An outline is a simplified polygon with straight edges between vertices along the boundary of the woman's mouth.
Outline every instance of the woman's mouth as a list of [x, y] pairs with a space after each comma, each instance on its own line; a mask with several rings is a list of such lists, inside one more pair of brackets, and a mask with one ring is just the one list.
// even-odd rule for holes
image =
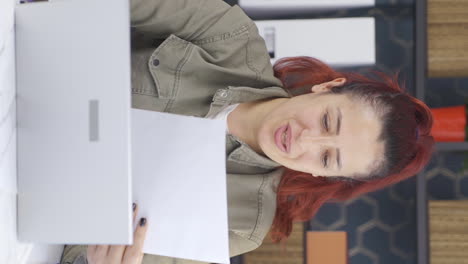
[[275, 133], [275, 143], [278, 148], [282, 151], [286, 153], [289, 153], [290, 151], [290, 146], [291, 130], [289, 125], [287, 124], [277, 129]]

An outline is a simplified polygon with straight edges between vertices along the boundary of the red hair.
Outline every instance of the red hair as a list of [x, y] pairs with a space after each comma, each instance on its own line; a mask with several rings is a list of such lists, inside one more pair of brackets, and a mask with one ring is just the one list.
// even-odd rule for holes
[[388, 109], [383, 118], [383, 132], [381, 137], [385, 142], [384, 162], [387, 166], [379, 167], [378, 171], [371, 172], [366, 181], [347, 179], [340, 177], [327, 178], [291, 170], [286, 168], [278, 187], [277, 194], [277, 208], [271, 231], [271, 238], [277, 243], [290, 235], [293, 221], [307, 221], [311, 219], [322, 205], [328, 201], [345, 200], [395, 184], [416, 174], [427, 164], [430, 158], [434, 142], [430, 132], [432, 125], [432, 118], [429, 108], [421, 101], [407, 94], [399, 84], [397, 74], [392, 78], [382, 73], [374, 72], [379, 79], [372, 79], [358, 74], [337, 72], [324, 63], [316, 59], [308, 57], [292, 57], [279, 60], [274, 66], [275, 76], [281, 80], [285, 89], [292, 91], [299, 88], [308, 87], [307, 92], [314, 85], [342, 77], [346, 78], [346, 83], [343, 88], [337, 87], [332, 89], [332, 93], [343, 93], [362, 98], [375, 106], [386, 105]]

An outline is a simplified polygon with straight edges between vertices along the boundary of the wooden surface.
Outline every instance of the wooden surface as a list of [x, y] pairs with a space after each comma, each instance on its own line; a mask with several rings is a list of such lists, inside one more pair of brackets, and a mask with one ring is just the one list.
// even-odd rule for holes
[[307, 264], [320, 264], [324, 263], [331, 264], [348, 264], [348, 249], [347, 236], [346, 232], [340, 231], [310, 231], [307, 232], [306, 241], [307, 247], [306, 245]]
[[429, 77], [464, 77], [468, 76], [468, 0], [428, 0], [428, 11], [427, 15], [428, 23], [428, 73]]
[[430, 238], [430, 260], [431, 264], [463, 264], [468, 263], [468, 201], [429, 201], [429, 216]]

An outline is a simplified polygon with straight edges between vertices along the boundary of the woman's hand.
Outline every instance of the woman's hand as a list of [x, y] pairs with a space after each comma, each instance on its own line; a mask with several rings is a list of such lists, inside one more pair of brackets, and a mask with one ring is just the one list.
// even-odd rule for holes
[[[134, 240], [133, 245], [129, 246], [121, 245], [92, 245], [88, 246], [87, 253], [87, 259], [89, 264], [140, 264], [144, 255], [142, 251], [147, 229], [147, 224], [145, 218], [141, 218], [134, 233]], [[133, 204], [133, 221], [135, 221], [138, 209], [136, 205], [137, 204]]]

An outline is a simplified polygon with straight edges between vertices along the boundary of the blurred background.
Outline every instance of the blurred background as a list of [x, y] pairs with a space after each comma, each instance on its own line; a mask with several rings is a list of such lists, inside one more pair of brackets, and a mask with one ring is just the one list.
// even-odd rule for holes
[[[424, 172], [417, 176], [386, 189], [342, 203], [331, 203], [322, 207], [314, 220], [306, 223], [297, 223], [289, 240], [283, 247], [266, 242], [258, 250], [232, 259], [232, 264], [379, 264], [468, 263], [468, 203], [464, 200], [468, 199], [468, 145], [466, 141], [466, 105], [468, 97], [468, 0], [332, 0], [224, 0], [231, 5], [239, 4], [256, 22], [275, 21], [267, 23], [290, 22], [293, 28], [296, 19], [303, 21], [337, 18], [373, 18], [372, 29], [356, 28], [354, 33], [373, 38], [363, 47], [356, 47], [363, 55], [358, 63], [339, 63], [334, 66], [344, 70], [350, 70], [365, 73], [371, 69], [392, 73], [399, 71], [401, 80], [405, 82], [408, 92], [423, 100], [432, 108], [457, 107], [436, 110], [439, 136], [437, 150]], [[282, 40], [279, 33], [270, 40], [272, 30], [267, 28], [264, 32], [268, 46], [273, 49], [272, 57], [279, 57]], [[15, 215], [13, 194], [0, 191], [3, 215]], [[0, 146], [0, 168], [13, 168], [13, 161], [8, 159], [8, 145], [13, 139]], [[26, 245], [17, 245], [5, 257], [29, 255], [14, 253], [31, 252], [31, 247]], [[7, 119], [0, 121], [0, 132], [15, 135]], [[12, 10], [16, 0], [0, 2], [0, 11]], [[2, 102], [15, 97], [14, 93], [7, 89], [0, 89]], [[9, 237], [14, 237], [13, 230], [2, 230], [5, 235], [0, 244], [10, 245]], [[13, 60], [9, 56], [8, 45], [2, 43], [0, 57]], [[312, 3], [329, 8], [300, 8]], [[9, 24], [2, 36], [10, 36], [13, 24]], [[46, 255], [45, 248], [39, 248], [31, 254]], [[2, 16], [5, 21], [13, 22], [12, 17]], [[294, 51], [297, 47], [286, 48], [282, 46], [282, 50]], [[272, 8], [282, 2], [287, 3], [279, 8]], [[11, 226], [16, 223], [2, 223], [0, 226]], [[59, 256], [62, 251], [56, 250], [54, 254]], [[4, 66], [2, 70], [7, 71], [10, 67]], [[6, 108], [1, 113], [11, 111]], [[348, 45], [345, 41], [339, 45]]]
[[[444, 134], [450, 134], [455, 130], [442, 123], [442, 127], [447, 129], [438, 140], [451, 143], [438, 143], [438, 150], [424, 172], [420, 175], [386, 189], [343, 203], [330, 203], [321, 208], [314, 220], [304, 224], [296, 224], [291, 238], [284, 249], [277, 245], [267, 244], [253, 252], [233, 259], [233, 263], [261, 264], [298, 263], [316, 264], [321, 263], [377, 264], [454, 263], [468, 263], [466, 251], [468, 247], [468, 206], [463, 200], [468, 199], [468, 147], [466, 143], [466, 106], [468, 95], [468, 0], [448, 0], [375, 0], [375, 6], [350, 7], [308, 11], [274, 10], [267, 6], [263, 12], [249, 12], [249, 6], [262, 1], [226, 0], [230, 4], [240, 4], [253, 20], [281, 20], [356, 17], [375, 17], [375, 65], [365, 65], [343, 68], [366, 73], [370, 68], [390, 73], [399, 71], [401, 80], [405, 82], [408, 91], [423, 100], [432, 108], [457, 106], [462, 107], [461, 134], [456, 138], [443, 138]], [[323, 235], [329, 235], [330, 243], [315, 244], [317, 239], [325, 242]], [[422, 33], [426, 34], [427, 42], [417, 41], [417, 36]], [[315, 233], [306, 231], [341, 231], [342, 233]], [[422, 15], [427, 14], [427, 23], [419, 24]], [[290, 1], [291, 6], [304, 1]], [[264, 1], [274, 5], [276, 1]], [[457, 122], [449, 118], [449, 124]], [[333, 1], [320, 1], [325, 4]]]

